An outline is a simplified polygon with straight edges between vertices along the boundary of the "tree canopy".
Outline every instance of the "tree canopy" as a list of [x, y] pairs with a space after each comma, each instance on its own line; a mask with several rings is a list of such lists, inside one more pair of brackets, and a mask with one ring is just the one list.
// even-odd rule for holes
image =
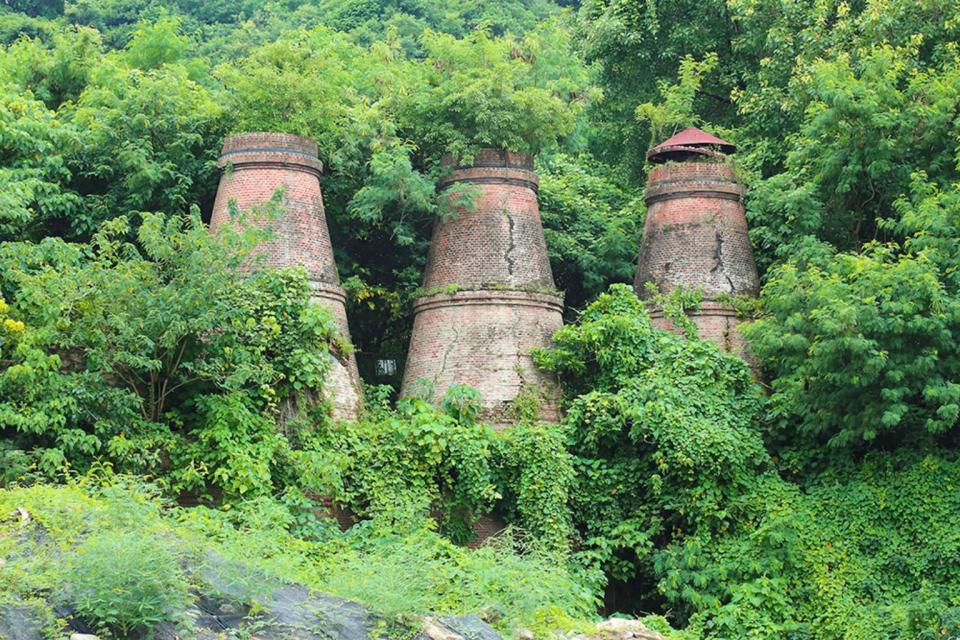
[[[401, 593], [419, 613], [486, 601], [505, 607], [504, 632], [574, 630], [596, 612], [663, 615], [646, 622], [675, 638], [942, 638], [960, 635], [957, 484], [960, 441], [960, 4], [945, 0], [583, 0], [442, 1], [438, 0], [7, 0], [0, 3], [0, 504], [22, 494], [34, 500], [109, 502], [102, 489], [137, 475], [157, 494], [189, 506], [176, 517], [209, 535], [233, 536], [224, 526], [275, 528], [277, 557], [300, 567], [321, 557], [326, 573], [306, 580], [357, 595], [331, 558], [339, 558], [378, 595], [367, 557], [398, 573], [407, 561], [471, 581], [460, 591], [410, 583]], [[539, 201], [555, 281], [565, 293], [565, 326], [535, 359], [561, 381], [564, 415], [560, 425], [536, 423], [521, 398], [515, 427], [497, 433], [478, 420], [476, 391], [454, 386], [439, 407], [371, 383], [366, 412], [357, 422], [333, 422], [322, 401], [330, 357], [358, 354], [403, 361], [434, 221], [452, 213], [437, 190], [446, 154], [468, 161], [483, 146], [535, 154]], [[687, 126], [699, 126], [736, 144], [735, 171], [747, 188], [745, 207], [763, 285], [758, 300], [735, 302], [757, 371], [698, 338], [659, 331], [631, 288], [645, 215], [643, 198], [648, 148]], [[325, 168], [321, 184], [354, 343], [348, 347], [332, 319], [312, 305], [304, 271], [254, 272], [247, 269], [262, 231], [208, 233], [225, 136], [255, 129], [315, 138]], [[467, 552], [476, 517], [492, 511], [512, 527], [495, 561], [557, 581], [517, 605], [518, 586], [487, 580], [493, 551]], [[0, 580], [18, 600], [45, 599], [57, 578], [50, 563], [36, 581], [21, 581], [0, 561]], [[317, 519], [320, 495], [358, 521], [343, 535]], [[74, 483], [60, 493], [9, 486]], [[77, 554], [114, 547], [93, 541]]]

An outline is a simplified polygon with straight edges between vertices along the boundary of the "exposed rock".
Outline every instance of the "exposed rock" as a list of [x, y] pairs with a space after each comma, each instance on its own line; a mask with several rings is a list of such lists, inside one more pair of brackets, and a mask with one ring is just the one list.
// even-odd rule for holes
[[596, 625], [597, 633], [587, 637], [608, 640], [664, 640], [663, 636], [656, 632], [649, 629], [641, 622], [636, 620], [617, 618], [611, 618]]
[[379, 618], [357, 603], [329, 595], [313, 594], [306, 588], [298, 585], [288, 585], [277, 590], [265, 605], [269, 613], [266, 617], [270, 622], [267, 632], [259, 631], [258, 640], [284, 640], [290, 638], [309, 640], [325, 640], [331, 638], [342, 640], [365, 640]]
[[[387, 619], [356, 602], [330, 595], [315, 592], [302, 585], [281, 582], [242, 564], [229, 561], [210, 553], [199, 564], [184, 567], [200, 585], [192, 604], [171, 616], [174, 621], [163, 624], [151, 631], [151, 640], [179, 640], [186, 637], [196, 640], [220, 640], [233, 637], [261, 640], [364, 640], [381, 636], [385, 628], [393, 628], [405, 636], [422, 640], [502, 640], [498, 634], [477, 615], [397, 621]], [[15, 600], [0, 606], [0, 640], [44, 640], [42, 610], [65, 621], [69, 628], [70, 640], [94, 640], [98, 639], [78, 616], [72, 603], [60, 601], [38, 608], [24, 601]], [[37, 547], [26, 543], [22, 548], [26, 556]]]
[[477, 615], [471, 613], [471, 615], [452, 617], [444, 617], [439, 621], [445, 626], [466, 640], [501, 640], [498, 633]]
[[[180, 629], [168, 623], [155, 632], [155, 640], [177, 640], [185, 622], [197, 640], [210, 640], [225, 632], [255, 629], [255, 639], [260, 640], [365, 640], [381, 618], [358, 603], [333, 596], [316, 593], [301, 585], [282, 583], [237, 564], [226, 561], [218, 556], [209, 555], [196, 573], [206, 587], [191, 609], [179, 616]], [[256, 611], [251, 605], [256, 602]]]
[[453, 631], [440, 623], [435, 618], [425, 617], [421, 628], [422, 634], [431, 640], [461, 640], [461, 635]]
[[0, 604], [0, 638], [7, 640], [43, 640], [44, 636], [42, 632], [43, 625], [40, 617], [34, 608], [15, 600], [12, 604]]

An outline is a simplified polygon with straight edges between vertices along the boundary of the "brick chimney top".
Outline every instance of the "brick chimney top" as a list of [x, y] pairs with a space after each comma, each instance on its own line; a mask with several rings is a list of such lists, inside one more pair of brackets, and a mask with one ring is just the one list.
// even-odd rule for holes
[[475, 154], [472, 165], [461, 164], [459, 159], [447, 153], [441, 160], [441, 166], [451, 170], [439, 180], [438, 186], [441, 190], [455, 183], [497, 183], [528, 187], [535, 195], [539, 188], [539, 178], [534, 170], [533, 157], [528, 154], [493, 148], [482, 148]]
[[218, 165], [222, 167], [229, 165], [236, 167], [243, 165], [248, 166], [280, 165], [290, 169], [307, 171], [319, 175], [323, 169], [323, 164], [318, 158], [318, 144], [312, 139], [298, 135], [270, 132], [246, 132], [229, 136], [225, 139]]
[[648, 160], [654, 163], [664, 163], [670, 161], [681, 161], [699, 158], [704, 156], [721, 158], [725, 156], [736, 152], [736, 147], [732, 144], [695, 127], [690, 127], [675, 135], [651, 149], [647, 155]]

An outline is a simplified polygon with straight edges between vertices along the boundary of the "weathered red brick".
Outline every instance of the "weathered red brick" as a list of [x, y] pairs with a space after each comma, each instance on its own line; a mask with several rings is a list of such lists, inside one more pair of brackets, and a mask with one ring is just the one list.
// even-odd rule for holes
[[[743, 203], [745, 190], [728, 162], [716, 152], [708, 157], [690, 153], [682, 162], [670, 162], [654, 167], [649, 174], [645, 197], [647, 212], [635, 283], [636, 292], [642, 299], [650, 298], [646, 283], [654, 283], [658, 292], [667, 293], [679, 286], [703, 290], [704, 300], [699, 311], [689, 314], [698, 326], [701, 337], [713, 341], [727, 351], [739, 354], [749, 360], [745, 343], [736, 330], [738, 321], [730, 305], [719, 301], [728, 296], [757, 296], [759, 280], [748, 232]], [[672, 330], [672, 325], [657, 309], [650, 315], [655, 325]]]
[[[267, 202], [282, 188], [283, 215], [273, 220], [259, 219], [256, 224], [269, 226], [274, 236], [258, 247], [257, 253], [263, 257], [264, 268], [305, 267], [314, 294], [312, 300], [330, 310], [342, 333], [349, 340], [350, 336], [345, 307], [345, 295], [340, 285], [327, 226], [319, 180], [323, 165], [317, 157], [317, 145], [313, 140], [295, 135], [264, 132], [251, 132], [230, 136], [225, 140], [219, 164], [224, 170], [217, 193], [211, 220], [211, 231], [215, 233], [221, 225], [230, 224], [230, 206], [232, 202], [242, 213]], [[332, 369], [325, 386], [325, 394], [331, 403], [334, 417], [341, 419], [355, 419], [363, 405], [355, 356], [331, 357]]]
[[562, 327], [562, 302], [557, 296], [525, 292], [480, 290], [435, 295], [419, 299], [414, 306], [415, 317], [402, 390], [403, 395], [424, 393], [435, 402], [441, 400], [448, 387], [454, 384], [467, 384], [476, 389], [482, 397], [482, 418], [499, 427], [513, 423], [512, 402], [526, 385], [541, 394], [540, 418], [551, 421], [559, 420], [555, 380], [535, 366], [530, 355], [531, 349], [549, 346], [554, 333]]
[[438, 402], [451, 384], [467, 384], [477, 389], [482, 397], [482, 418], [502, 427], [513, 422], [512, 402], [525, 387], [541, 395], [541, 417], [546, 420], [559, 420], [556, 382], [532, 363], [531, 349], [550, 346], [553, 333], [562, 326], [562, 297], [556, 295], [537, 203], [538, 180], [529, 155], [487, 149], [480, 152], [472, 166], [454, 168], [442, 183], [441, 189], [457, 183], [475, 184], [479, 194], [470, 209], [461, 208], [456, 216], [439, 220], [435, 226], [423, 285], [428, 295], [414, 303], [415, 318], [401, 393], [407, 396], [421, 391], [426, 384], [429, 398]]

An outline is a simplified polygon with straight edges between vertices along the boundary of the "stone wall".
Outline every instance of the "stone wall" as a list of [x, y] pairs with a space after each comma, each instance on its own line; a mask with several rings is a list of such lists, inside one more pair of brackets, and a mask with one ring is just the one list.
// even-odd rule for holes
[[[345, 295], [340, 285], [325, 215], [319, 180], [323, 166], [317, 157], [317, 145], [312, 139], [287, 134], [255, 132], [229, 136], [225, 141], [219, 162], [223, 172], [215, 200], [210, 229], [215, 233], [221, 226], [231, 224], [231, 205], [244, 214], [268, 202], [280, 189], [283, 214], [275, 218], [258, 218], [248, 223], [269, 227], [274, 237], [258, 246], [256, 268], [281, 268], [301, 266], [307, 270], [314, 301], [325, 306], [331, 313], [349, 342], [350, 335], [345, 308]], [[341, 419], [356, 419], [362, 405], [361, 389], [355, 357], [351, 354], [332, 354], [332, 366], [324, 392], [331, 404], [334, 417]]]

